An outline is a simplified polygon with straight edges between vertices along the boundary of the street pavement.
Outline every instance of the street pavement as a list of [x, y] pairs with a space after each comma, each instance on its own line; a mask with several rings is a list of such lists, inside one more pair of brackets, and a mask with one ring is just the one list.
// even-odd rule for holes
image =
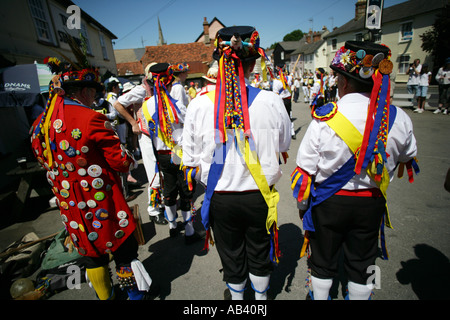
[[[412, 120], [417, 141], [420, 172], [411, 185], [406, 176], [402, 179], [395, 178], [388, 188], [388, 202], [393, 229], [386, 230], [386, 240], [389, 253], [389, 260], [376, 259], [379, 273], [377, 284], [379, 288], [374, 290], [373, 300], [396, 300], [449, 299], [450, 277], [450, 236], [450, 194], [443, 187], [446, 174], [450, 166], [450, 115], [433, 114], [434, 107], [421, 114], [413, 113], [411, 108], [403, 108]], [[221, 265], [215, 246], [211, 246], [208, 253], [203, 250], [204, 241], [186, 245], [182, 234], [175, 238], [170, 238], [168, 226], [156, 225], [150, 222], [146, 211], [147, 199], [145, 170], [140, 159], [138, 168], [132, 172], [136, 179], [144, 182], [142, 187], [133, 189], [139, 196], [129, 204], [139, 204], [146, 241], [139, 249], [139, 257], [153, 279], [161, 288], [160, 300], [223, 300], [225, 285], [222, 280]], [[276, 186], [280, 194], [280, 201], [278, 206], [279, 244], [282, 256], [271, 277], [270, 294], [275, 300], [304, 300], [308, 291], [306, 287], [307, 269], [306, 258], [299, 257], [303, 237], [302, 228], [290, 186], [290, 173], [294, 170], [297, 150], [311, 119], [308, 106], [300, 95], [299, 101], [292, 106], [297, 140], [292, 140], [287, 164], [282, 166], [284, 174]], [[44, 237], [62, 229], [58, 210], [49, 208], [44, 205], [37, 205], [38, 199], [30, 199], [25, 215], [19, 220], [0, 229], [0, 253], [8, 245], [29, 232], [34, 232], [40, 237]], [[96, 300], [95, 292], [83, 282], [80, 289], [65, 290], [51, 296], [50, 300]], [[333, 299], [343, 300], [343, 276], [335, 281], [332, 292]], [[198, 187], [194, 204], [199, 211], [204, 195], [204, 188]], [[195, 223], [196, 229], [203, 233], [199, 212], [199, 219]], [[252, 299], [252, 288], [246, 290], [246, 297]], [[114, 271], [114, 262], [109, 265]], [[181, 223], [181, 211], [178, 222]]]

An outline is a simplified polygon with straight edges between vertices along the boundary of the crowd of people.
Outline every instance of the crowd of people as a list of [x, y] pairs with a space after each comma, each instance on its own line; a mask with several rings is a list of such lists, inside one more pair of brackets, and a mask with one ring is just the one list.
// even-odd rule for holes
[[[181, 62], [176, 64], [153, 62], [146, 66], [144, 79], [140, 85], [125, 83], [122, 88], [116, 78], [111, 78], [101, 87], [97, 70], [90, 66], [56, 63], [47, 106], [33, 124], [32, 147], [38, 160], [47, 171], [47, 178], [57, 199], [62, 219], [78, 252], [86, 258], [87, 275], [99, 299], [109, 299], [115, 297], [108, 271], [109, 253], [115, 258], [117, 279], [132, 300], [157, 295], [154, 283], [137, 257], [138, 244], [133, 234], [138, 227], [127, 201], [126, 184], [134, 178], [129, 174], [136, 162], [133, 155], [139, 148], [148, 180], [148, 211], [151, 221], [168, 227], [168, 237], [178, 237], [182, 231], [176, 221], [181, 210], [186, 246], [203, 239], [206, 247], [214, 239], [223, 269], [224, 299], [244, 299], [244, 292], [249, 282], [257, 300], [267, 299], [271, 274], [279, 259], [277, 207], [280, 196], [275, 186], [280, 181], [294, 134], [291, 101], [298, 102], [300, 87], [311, 108], [312, 119], [297, 151], [295, 170], [291, 173], [291, 186], [305, 234], [302, 254], [308, 257], [310, 272], [308, 299], [328, 299], [333, 278], [337, 275], [339, 254], [343, 250], [348, 282], [348, 299], [369, 299], [372, 289], [367, 268], [376, 262], [378, 243], [378, 234], [389, 221], [386, 199], [386, 188], [396, 168], [406, 165], [408, 174], [418, 169], [415, 159], [417, 149], [410, 118], [399, 108], [384, 104], [392, 65], [389, 48], [368, 42], [348, 41], [336, 54], [328, 73], [321, 69], [300, 78], [285, 75], [281, 67], [270, 69], [271, 83], [266, 87], [269, 74], [257, 74], [251, 78], [257, 58], [265, 59], [264, 49], [259, 48], [259, 33], [250, 26], [235, 26], [219, 29], [213, 57], [217, 62], [204, 77], [208, 84], [199, 90], [190, 82], [191, 91], [185, 88], [189, 65]], [[205, 233], [194, 230], [192, 198], [199, 183], [206, 188], [200, 214]]]

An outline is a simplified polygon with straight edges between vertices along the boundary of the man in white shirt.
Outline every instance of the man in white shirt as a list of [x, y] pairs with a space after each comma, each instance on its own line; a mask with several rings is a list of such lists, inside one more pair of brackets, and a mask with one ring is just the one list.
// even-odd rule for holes
[[183, 105], [187, 107], [190, 101], [185, 89], [184, 84], [188, 75], [189, 68], [189, 64], [185, 63], [180, 63], [170, 66], [173, 70], [175, 79], [172, 85], [172, 90], [171, 88], [170, 94], [175, 100], [180, 101]]
[[[333, 279], [338, 272], [338, 253], [343, 250], [345, 258], [344, 266], [348, 276], [348, 285], [349, 299], [366, 299], [370, 297], [373, 284], [368, 282], [367, 268], [375, 263], [378, 251], [377, 242], [381, 224], [389, 225], [385, 196], [387, 185], [393, 177], [394, 171], [399, 163], [415, 166], [414, 157], [418, 154], [411, 120], [401, 108], [389, 107], [389, 93], [387, 89], [392, 65], [389, 48], [372, 43], [352, 41], [348, 41], [336, 54], [330, 67], [337, 72], [337, 82], [340, 99], [337, 103], [330, 103], [313, 110], [313, 117], [299, 148], [296, 161], [297, 167], [292, 176], [294, 195], [298, 201], [299, 212], [305, 232], [306, 244], [310, 241], [311, 255], [308, 262], [311, 269], [312, 298], [316, 300], [328, 298]], [[370, 59], [373, 65], [369, 67], [364, 63]], [[378, 99], [370, 100], [371, 92]], [[387, 98], [388, 104], [382, 104]], [[379, 111], [374, 116], [374, 110]], [[308, 188], [315, 188], [313, 192]]]
[[284, 75], [281, 68], [279, 68], [279, 73], [278, 78], [273, 79], [272, 91], [280, 96], [283, 100], [284, 105], [287, 113], [291, 120], [291, 135], [292, 139], [296, 139], [295, 131], [294, 128], [294, 124], [292, 120], [292, 103], [291, 99], [292, 97], [290, 89], [292, 83], [287, 76], [284, 84], [281, 78], [285, 76]]
[[[216, 90], [193, 99], [187, 110], [183, 138], [183, 164], [196, 171], [195, 179], [206, 185], [206, 192], [202, 207], [202, 221], [207, 231], [211, 225], [223, 269], [223, 278], [229, 289], [225, 291], [226, 299], [230, 293], [232, 299], [242, 299], [248, 276], [255, 292], [255, 299], [266, 299], [273, 263], [277, 253], [276, 236], [276, 191], [273, 185], [278, 182], [282, 174], [279, 162], [280, 153], [286, 152], [290, 144], [290, 121], [281, 97], [271, 92], [252, 87], [248, 78], [255, 64], [255, 60], [260, 57], [258, 49], [259, 35], [253, 27], [241, 26], [219, 29], [216, 49], [212, 57], [220, 61]], [[241, 39], [251, 39], [249, 45]], [[234, 85], [227, 80], [234, 79]], [[276, 255], [271, 258], [271, 251]]]
[[[164, 209], [160, 201], [156, 195], [160, 193], [161, 181], [161, 177], [157, 165], [156, 158], [153, 147], [147, 128], [147, 124], [142, 114], [142, 103], [147, 99], [153, 96], [152, 83], [152, 77], [149, 68], [157, 63], [153, 62], [148, 64], [145, 69], [145, 75], [141, 85], [137, 85], [129, 91], [119, 97], [113, 107], [130, 123], [133, 133], [138, 135], [138, 142], [148, 180], [148, 205], [147, 210], [149, 214], [150, 220], [157, 224], [166, 225], [168, 223], [164, 215]], [[140, 106], [136, 113], [138, 116], [136, 119], [125, 109], [134, 104]]]

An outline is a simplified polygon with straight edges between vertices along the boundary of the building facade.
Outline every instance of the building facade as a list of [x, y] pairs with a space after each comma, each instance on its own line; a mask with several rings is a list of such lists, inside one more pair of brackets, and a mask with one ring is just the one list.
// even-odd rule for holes
[[[427, 63], [430, 70], [433, 70], [433, 57], [421, 48], [422, 42], [420, 36], [432, 28], [438, 13], [450, 2], [447, 0], [427, 0], [425, 6], [423, 0], [411, 0], [383, 9], [381, 24], [381, 32], [375, 35], [373, 39], [376, 43], [385, 44], [391, 49], [391, 60], [394, 65], [393, 75], [396, 83], [406, 83], [408, 79], [406, 72], [410, 64], [416, 59], [420, 59], [421, 63]], [[358, 0], [355, 5], [355, 17], [342, 26], [334, 30], [323, 38], [327, 41], [327, 65], [329, 66], [337, 50], [345, 44], [345, 41], [352, 40], [363, 40], [368, 38], [368, 31], [365, 27], [366, 0]]]
[[[67, 42], [67, 37], [66, 33], [72, 35], [79, 44], [84, 37], [87, 56], [90, 63], [99, 68], [101, 74], [108, 72], [116, 74], [117, 70], [112, 41], [118, 38], [111, 32], [69, 0], [14, 0], [1, 7], [2, 31], [0, 35], [0, 51], [3, 67], [9, 64], [27, 64], [37, 62], [41, 64], [46, 56], [54, 56], [64, 60], [60, 53], [71, 59], [74, 57]], [[7, 3], [3, 0], [2, 4]]]

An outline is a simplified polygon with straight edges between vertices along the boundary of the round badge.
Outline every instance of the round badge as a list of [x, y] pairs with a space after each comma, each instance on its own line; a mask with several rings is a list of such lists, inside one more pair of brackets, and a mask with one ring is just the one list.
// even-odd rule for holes
[[121, 230], [119, 230], [115, 233], [115, 237], [119, 239], [120, 238], [122, 238], [125, 234], [125, 232]]
[[373, 57], [372, 62], [372, 66], [377, 67], [381, 61], [385, 58], [385, 55], [381, 52], [379, 53], [378, 53]]
[[81, 180], [80, 183], [80, 185], [84, 188], [85, 188], [89, 187], [89, 183], [85, 180]]
[[60, 195], [64, 198], [68, 198], [69, 196], [70, 195], [68, 190], [64, 189], [63, 189], [61, 190], [60, 191]]
[[58, 169], [54, 168], [53, 167], [52, 171], [55, 176], [58, 176], [59, 174], [59, 173]]
[[117, 214], [117, 217], [120, 219], [125, 219], [127, 218], [127, 214], [126, 212], [122, 210], [123, 211], [119, 211]]
[[106, 220], [109, 216], [109, 214], [107, 210], [102, 208], [96, 211], [95, 215], [98, 220]]
[[66, 210], [70, 207], [69, 206], [67, 202], [63, 201], [61, 202], [60, 203], [60, 207]]
[[101, 228], [102, 226], [101, 222], [99, 221], [93, 221], [92, 226], [97, 229]]
[[78, 225], [80, 231], [83, 232], [85, 232], [84, 228], [85, 227], [81, 224]]
[[113, 243], [112, 242], [108, 242], [104, 245], [109, 248], [113, 247]]
[[79, 227], [77, 222], [75, 221], [71, 221], [69, 224], [71, 228], [75, 229], [79, 229], [77, 228]]
[[109, 121], [105, 121], [104, 126], [106, 129], [113, 129], [112, 125]]
[[59, 167], [61, 170], [65, 170], [66, 168], [64, 164], [62, 162], [59, 166]]
[[390, 60], [384, 59], [379, 64], [379, 71], [383, 74], [388, 75], [392, 72], [393, 68], [393, 64]]
[[63, 188], [68, 190], [69, 188], [70, 190], [70, 184], [67, 180], [63, 180], [61, 183], [61, 185]]
[[76, 235], [72, 233], [71, 236], [71, 237], [73, 241], [73, 242], [77, 242], [78, 240], [77, 236]]
[[90, 150], [89, 149], [87, 146], [82, 146], [81, 148], [81, 152], [86, 153]]
[[64, 223], [68, 222], [68, 219], [66, 215], [62, 214], [61, 217], [61, 218]]
[[74, 148], [70, 146], [69, 146], [67, 150], [64, 151], [67, 156], [69, 157], [73, 157], [76, 155], [76, 151], [75, 148]]
[[70, 162], [67, 162], [65, 165], [67, 170], [71, 172], [73, 172], [75, 170], [75, 166]]
[[79, 247], [78, 250], [78, 251], [81, 255], [85, 255], [86, 254], [86, 250], [83, 248]]
[[60, 119], [56, 119], [53, 123], [53, 128], [57, 130], [61, 129], [63, 124], [62, 120]]
[[73, 129], [71, 133], [72, 137], [76, 140], [79, 140], [81, 137], [81, 133], [80, 129], [76, 128], [74, 129]]
[[89, 220], [93, 218], [93, 213], [91, 212], [87, 212], [85, 215], [85, 219], [88, 219]]
[[64, 171], [63, 170], [62, 175], [67, 178], [68, 176], [69, 178], [69, 175], [67, 171]]
[[99, 189], [103, 187], [104, 183], [104, 181], [100, 178], [96, 178], [92, 181], [92, 185], [94, 189]]
[[78, 174], [78, 175], [83, 176], [85, 176], [87, 172], [86, 171], [84, 168], [81, 168], [77, 170]]
[[100, 176], [102, 172], [102, 170], [100, 166], [98, 165], [91, 165], [88, 169], [87, 171], [89, 175], [90, 176], [95, 178]]
[[47, 176], [47, 180], [51, 187], [52, 186], [53, 187], [54, 186], [53, 181], [49, 178]]
[[76, 205], [75, 201], [71, 200], [69, 203], [70, 206], [73, 207]]
[[98, 239], [98, 234], [96, 232], [92, 232], [88, 234], [88, 238], [90, 241], [94, 241]]
[[112, 186], [108, 184], [105, 188], [106, 191], [111, 191], [112, 187]]
[[59, 145], [60, 149], [64, 151], [68, 150], [70, 146], [68, 141], [67, 140], [63, 140], [61, 141], [60, 141]]
[[365, 51], [361, 49], [360, 51], [359, 49], [356, 53], [356, 57], [359, 59], [363, 59], [366, 55], [366, 52]]
[[119, 221], [119, 226], [123, 228], [127, 227], [129, 223], [128, 220], [129, 219], [123, 219]]
[[105, 196], [103, 192], [97, 192], [96, 194], [95, 192], [94, 198], [98, 201], [102, 201], [105, 197]]
[[82, 201], [78, 203], [77, 206], [78, 208], [82, 210], [86, 208], [86, 202]]
[[81, 167], [83, 167], [87, 165], [87, 160], [84, 158], [80, 157], [76, 159], [76, 163]]
[[371, 67], [372, 65], [373, 55], [366, 55], [363, 60], [362, 63], [363, 66], [366, 67]]
[[62, 155], [58, 154], [57, 156], [58, 160], [62, 161], [63, 159]]
[[366, 79], [370, 78], [373, 74], [373, 72], [374, 72], [372, 67], [362, 67], [360, 70], [359, 74], [361, 78]]
[[91, 199], [92, 200], [88, 200], [87, 203], [88, 207], [91, 208], [95, 208], [97, 205], [95, 201]]

